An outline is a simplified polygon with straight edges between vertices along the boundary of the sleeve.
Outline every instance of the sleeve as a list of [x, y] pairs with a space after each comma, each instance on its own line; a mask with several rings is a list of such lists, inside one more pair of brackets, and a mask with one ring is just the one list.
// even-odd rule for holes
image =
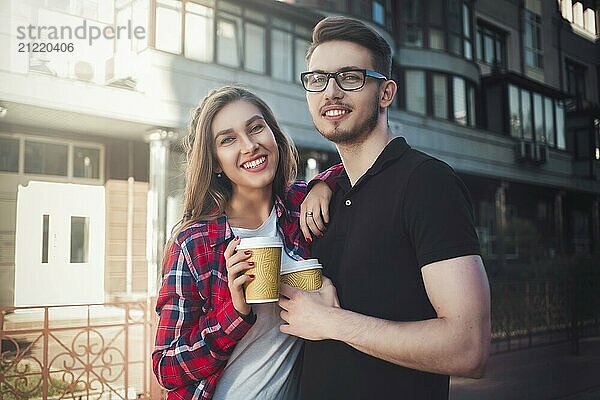
[[[154, 349], [152, 356], [153, 370], [160, 384], [165, 388], [171, 390], [199, 381], [205, 380], [223, 369], [232, 352], [235, 345], [247, 332], [253, 326], [239, 315], [233, 306], [231, 299], [225, 301], [216, 309], [205, 307], [211, 291], [210, 282], [211, 272], [208, 252], [202, 253], [201, 248], [213, 250], [208, 245], [200, 246], [188, 240], [181, 245], [172, 243], [166, 265], [166, 270], [158, 296], [156, 309], [159, 316]], [[227, 281], [222, 279], [225, 286]]]
[[334, 192], [336, 188], [336, 179], [344, 169], [343, 163], [339, 163], [320, 173], [313, 178], [309, 183], [307, 193], [317, 182], [321, 181], [325, 182], [330, 188]]
[[410, 176], [405, 193], [403, 215], [406, 230], [415, 250], [419, 267], [435, 262], [466, 255], [480, 254], [479, 244], [474, 225], [473, 209], [469, 193], [463, 182], [448, 165], [438, 160], [428, 160], [417, 166]]

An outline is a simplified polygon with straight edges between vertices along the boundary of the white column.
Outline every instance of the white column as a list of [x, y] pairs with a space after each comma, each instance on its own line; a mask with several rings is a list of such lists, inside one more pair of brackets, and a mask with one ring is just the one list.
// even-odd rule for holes
[[147, 248], [146, 252], [148, 264], [148, 296], [155, 296], [158, 288], [159, 280], [161, 276], [163, 252], [166, 239], [167, 239], [166, 230], [166, 193], [168, 165], [170, 152], [170, 143], [177, 138], [176, 134], [171, 131], [157, 129], [149, 132], [145, 140], [150, 144], [149, 169], [149, 180], [147, 222]]

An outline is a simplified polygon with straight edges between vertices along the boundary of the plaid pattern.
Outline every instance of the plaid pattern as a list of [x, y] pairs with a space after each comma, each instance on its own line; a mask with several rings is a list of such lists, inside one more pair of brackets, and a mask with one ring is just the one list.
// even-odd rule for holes
[[[222, 215], [216, 220], [197, 222], [180, 233], [169, 250], [156, 308], [159, 318], [152, 360], [154, 373], [162, 386], [169, 390], [168, 399], [211, 399], [217, 382], [237, 342], [246, 334], [253, 324], [242, 319], [233, 306], [228, 287], [224, 253], [227, 243], [234, 237], [226, 216]], [[276, 198], [275, 204], [278, 221], [278, 230], [284, 241], [284, 247], [293, 259], [304, 259], [309, 257], [309, 248], [299, 227], [300, 206], [306, 195], [307, 185], [303, 182], [296, 182], [288, 188], [283, 199]], [[329, 172], [324, 181], [334, 190], [336, 174]]]

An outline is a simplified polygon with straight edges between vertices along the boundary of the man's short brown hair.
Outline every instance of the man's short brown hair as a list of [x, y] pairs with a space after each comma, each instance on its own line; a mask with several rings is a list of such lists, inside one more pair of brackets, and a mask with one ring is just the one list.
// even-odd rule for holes
[[306, 59], [308, 63], [316, 47], [323, 43], [336, 40], [352, 42], [361, 46], [369, 50], [372, 56], [373, 67], [379, 72], [390, 78], [392, 62], [391, 53], [391, 48], [387, 42], [381, 35], [361, 21], [353, 18], [340, 16], [331, 16], [323, 19], [314, 27], [312, 35], [312, 42], [307, 51]]

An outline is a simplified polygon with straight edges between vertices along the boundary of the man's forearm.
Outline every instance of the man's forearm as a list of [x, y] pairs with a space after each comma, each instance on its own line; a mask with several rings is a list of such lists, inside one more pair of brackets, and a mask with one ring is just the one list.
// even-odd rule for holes
[[481, 332], [489, 325], [485, 322], [464, 325], [464, 321], [451, 321], [445, 318], [437, 318], [428, 320], [411, 322], [398, 322], [379, 319], [339, 308], [330, 314], [327, 327], [327, 337], [344, 342], [362, 352], [404, 367], [436, 373], [477, 378], [481, 377], [488, 352], [489, 342], [489, 332]]

